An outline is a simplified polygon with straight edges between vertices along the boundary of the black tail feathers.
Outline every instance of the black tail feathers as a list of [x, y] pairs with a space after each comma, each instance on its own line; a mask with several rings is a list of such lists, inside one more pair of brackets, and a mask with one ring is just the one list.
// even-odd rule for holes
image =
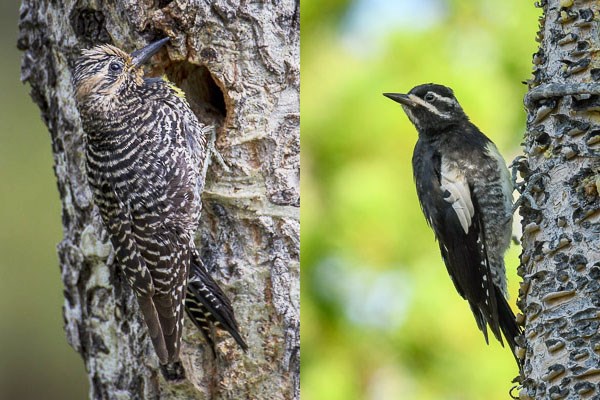
[[517, 324], [515, 316], [507, 301], [503, 295], [499, 290], [496, 290], [498, 317], [500, 328], [504, 336], [505, 337], [519, 367], [521, 367], [521, 362], [516, 353], [516, 338], [523, 333], [521, 328]]
[[495, 298], [490, 300], [491, 308], [487, 303], [480, 305], [469, 302], [478, 327], [482, 332], [487, 343], [489, 344], [488, 332], [487, 330], [488, 326], [497, 340], [504, 346], [503, 335], [511, 350], [520, 369], [522, 364], [516, 353], [516, 338], [523, 333], [521, 328], [517, 324], [515, 315], [503, 294], [497, 287], [493, 286], [495, 293]]
[[244, 351], [249, 348], [241, 336], [234, 312], [230, 302], [226, 295], [210, 275], [202, 263], [197, 253], [193, 250], [190, 265], [190, 271], [185, 304], [187, 314], [204, 336], [215, 353], [215, 344], [212, 337], [211, 324], [227, 331]]

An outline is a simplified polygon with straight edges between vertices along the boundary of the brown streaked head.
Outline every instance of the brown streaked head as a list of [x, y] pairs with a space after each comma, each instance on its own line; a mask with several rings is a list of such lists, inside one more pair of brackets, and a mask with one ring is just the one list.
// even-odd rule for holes
[[90, 49], [83, 50], [81, 55], [76, 64], [73, 77], [76, 99], [80, 104], [90, 101], [98, 101], [118, 95], [130, 85], [141, 85], [143, 81], [143, 74], [142, 65], [167, 42], [169, 38], [164, 38], [132, 53], [131, 55], [114, 46], [106, 44], [96, 46]]

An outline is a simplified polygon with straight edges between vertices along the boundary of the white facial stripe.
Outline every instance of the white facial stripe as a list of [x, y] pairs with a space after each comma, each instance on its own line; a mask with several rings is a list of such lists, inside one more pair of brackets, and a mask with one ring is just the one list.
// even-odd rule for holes
[[430, 94], [434, 96], [438, 101], [441, 101], [450, 105], [458, 105], [458, 103], [454, 98], [450, 98], [442, 96], [434, 92], [428, 92], [428, 94]]
[[427, 102], [415, 95], [411, 94], [408, 95], [408, 96], [410, 100], [426, 108], [432, 113], [442, 118], [447, 119], [451, 118], [451, 116], [447, 114], [442, 113], [430, 103]]
[[443, 199], [451, 204], [465, 233], [467, 235], [474, 215], [474, 207], [471, 198], [470, 190], [466, 178], [454, 163], [450, 163], [442, 157], [441, 166], [441, 189], [450, 193], [449, 197]]
[[417, 125], [418, 121], [415, 119], [414, 115], [411, 110], [411, 107], [406, 105], [402, 105], [403, 110], [404, 110], [407, 115], [409, 119], [414, 125], [419, 126]]

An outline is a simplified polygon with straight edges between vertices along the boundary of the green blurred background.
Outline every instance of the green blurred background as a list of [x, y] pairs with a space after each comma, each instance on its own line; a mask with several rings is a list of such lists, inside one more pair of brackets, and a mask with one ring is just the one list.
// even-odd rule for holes
[[50, 139], [48, 132], [40, 117], [40, 112], [28, 95], [29, 88], [19, 83], [21, 53], [16, 49], [19, 1], [7, 0], [0, 3], [0, 15], [0, 119], [0, 359], [0, 399], [20, 400], [39, 399], [87, 399], [88, 384], [82, 359], [67, 343], [63, 328], [62, 309], [63, 299], [56, 247], [62, 236], [60, 203], [54, 175]]
[[[522, 99], [527, 87], [521, 82], [530, 78], [532, 52], [536, 51], [535, 35], [540, 14], [531, 1], [405, 0], [301, 0], [301, 160], [302, 166], [301, 241], [301, 300], [302, 400], [403, 399], [506, 399], [517, 370], [509, 350], [494, 342], [487, 347], [466, 302], [458, 296], [442, 262], [435, 240], [421, 213], [412, 180], [411, 157], [417, 134], [398, 104], [382, 96], [382, 92], [406, 92], [419, 83], [435, 82], [450, 85], [469, 116], [498, 146], [508, 163], [518, 154], [525, 123]], [[514, 245], [507, 254], [511, 303], [515, 304], [518, 282], [516, 272], [519, 250]]]

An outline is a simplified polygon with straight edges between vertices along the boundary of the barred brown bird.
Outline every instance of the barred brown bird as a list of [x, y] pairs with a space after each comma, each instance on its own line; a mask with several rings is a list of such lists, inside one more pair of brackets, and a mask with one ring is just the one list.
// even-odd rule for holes
[[[102, 45], [83, 51], [76, 65], [74, 75], [75, 96], [86, 136], [87, 175], [97, 206], [114, 248], [116, 260], [134, 291], [148, 328], [151, 339], [161, 364], [178, 362], [182, 334], [185, 296], [188, 287], [188, 312], [205, 336], [210, 323], [215, 323], [228, 331], [243, 349], [248, 348], [240, 335], [230, 302], [200, 262], [193, 240], [201, 210], [200, 196], [204, 185], [203, 166], [207, 157], [206, 141], [203, 127], [191, 110], [181, 90], [163, 78], [144, 78], [142, 65], [170, 39], [164, 38], [130, 54], [110, 45]], [[193, 267], [189, 286], [190, 263]]]

